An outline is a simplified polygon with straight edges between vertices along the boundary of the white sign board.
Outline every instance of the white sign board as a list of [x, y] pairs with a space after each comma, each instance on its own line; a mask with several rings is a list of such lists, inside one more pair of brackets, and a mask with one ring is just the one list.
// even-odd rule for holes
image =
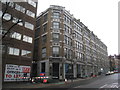
[[29, 66], [22, 66], [10, 64], [6, 64], [5, 73], [4, 81], [25, 81], [28, 79], [24, 79], [21, 77], [30, 77], [30, 73], [31, 67]]

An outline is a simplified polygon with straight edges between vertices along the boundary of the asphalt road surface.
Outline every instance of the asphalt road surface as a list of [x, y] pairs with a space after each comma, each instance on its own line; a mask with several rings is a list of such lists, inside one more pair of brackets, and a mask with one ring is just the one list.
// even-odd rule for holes
[[117, 73], [115, 74], [114, 74], [106, 76], [104, 75], [90, 79], [79, 81], [73, 82], [68, 84], [56, 86], [48, 87], [49, 88], [66, 88], [70, 89], [75, 88], [98, 88], [96, 89], [100, 88], [98, 89], [107, 88], [115, 88], [113, 89], [117, 90], [120, 86], [118, 82], [118, 73]]
[[[120, 83], [119, 79], [120, 80], [118, 77], [120, 74], [118, 76], [118, 73], [110, 75], [107, 76], [103, 75], [93, 78], [83, 79], [82, 79], [75, 81], [75, 79], [72, 83], [72, 81], [66, 82], [68, 83], [62, 82], [61, 82], [53, 84], [49, 84], [35, 83], [22, 83], [12, 84], [14, 83], [3, 84], [3, 88], [5, 89], [8, 88], [27, 88], [27, 90], [34, 88], [41, 88], [40, 90], [43, 88], [45, 88], [45, 90], [48, 88], [50, 90], [54, 90], [52, 89], [56, 90], [58, 88], [66, 88], [68, 90], [77, 89], [81, 88], [80, 90], [82, 90], [82, 89], [87, 90], [85, 89], [94, 90], [98, 90], [98, 89], [102, 90], [100, 89], [105, 90], [120, 90], [117, 88], [120, 88]], [[118, 83], [119, 80], [119, 84]], [[15, 90], [17, 89], [13, 89]]]
[[94, 80], [90, 83], [88, 83], [84, 85], [77, 86], [74, 88], [116, 88], [120, 87], [118, 83], [118, 74], [112, 74], [112, 75], [101, 77], [103, 78], [99, 78], [96, 80]]

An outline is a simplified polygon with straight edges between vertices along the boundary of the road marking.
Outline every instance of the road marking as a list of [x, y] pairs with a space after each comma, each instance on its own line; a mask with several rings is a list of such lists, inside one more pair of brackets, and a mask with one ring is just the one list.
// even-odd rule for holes
[[99, 88], [103, 88], [108, 85], [106, 84], [102, 86]]
[[118, 83], [113, 83], [111, 84], [106, 84], [100, 87], [101, 88], [118, 88], [119, 87]]
[[76, 88], [80, 88], [82, 86], [76, 86], [78, 87], [73, 87]]

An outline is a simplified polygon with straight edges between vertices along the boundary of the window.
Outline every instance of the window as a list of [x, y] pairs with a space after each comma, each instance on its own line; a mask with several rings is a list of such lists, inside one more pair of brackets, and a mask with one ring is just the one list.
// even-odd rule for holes
[[11, 38], [15, 38], [16, 39], [21, 40], [21, 34], [16, 32], [12, 32], [14, 33], [11, 33]]
[[32, 43], [32, 37], [31, 37], [24, 35], [23, 36], [23, 41], [30, 43]]
[[69, 43], [68, 43], [71, 47], [72, 45], [72, 40], [73, 39], [69, 38]]
[[6, 30], [2, 30], [1, 28], [0, 33], [2, 35], [4, 35], [7, 31]]
[[9, 5], [12, 9], [14, 7], [14, 3], [11, 1], [10, 0]]
[[36, 22], [36, 27], [39, 27], [40, 25], [40, 19], [35, 18], [37, 19]]
[[8, 53], [12, 55], [17, 55], [18, 57], [19, 53], [19, 49], [10, 47], [8, 49]]
[[85, 56], [82, 52], [81, 55], [81, 60], [84, 61]]
[[28, 0], [28, 3], [34, 7], [36, 7], [36, 3], [31, 0]]
[[65, 44], [68, 44], [66, 45], [72, 46], [72, 39], [65, 35], [64, 38]]
[[46, 32], [47, 30], [47, 25], [46, 23], [43, 27], [43, 32]]
[[15, 23], [17, 23], [18, 19], [19, 18], [14, 17], [13, 18], [12, 22]]
[[54, 33], [53, 36], [53, 41], [59, 41], [59, 34], [58, 33]]
[[20, 8], [21, 6], [17, 4], [16, 3], [15, 8], [16, 10], [20, 11]]
[[42, 48], [42, 58], [45, 58], [46, 56], [46, 48]]
[[68, 32], [69, 29], [67, 25], [64, 25], [65, 32], [67, 32], [68, 34], [69, 30]]
[[12, 0], [2, 0], [0, 1], [4, 4], [6, 4], [6, 1], [8, 3], [9, 1], [9, 6], [12, 7], [14, 7], [14, 2], [13, 4]]
[[53, 47], [53, 56], [55, 57], [59, 57], [59, 47]]
[[[17, 23], [19, 19], [19, 21], [20, 21], [22, 20], [15, 17], [14, 16], [12, 22], [15, 23]], [[18, 24], [18, 25], [23, 26], [23, 22], [20, 22]]]
[[69, 49], [65, 48], [64, 51], [65, 58], [67, 58], [68, 50]]
[[67, 44], [68, 38], [66, 35], [64, 36], [65, 44]]
[[72, 33], [72, 29], [66, 25], [64, 25], [64, 28], [65, 32], [69, 33], [70, 35]]
[[30, 16], [34, 18], [35, 17], [35, 13], [34, 13], [29, 10], [28, 9], [26, 13], [29, 17]]
[[48, 21], [47, 20], [47, 14], [45, 14], [44, 17], [44, 22]]
[[90, 41], [89, 40], [85, 38], [85, 41], [88, 46]]
[[64, 56], [65, 54], [65, 58], [71, 59], [72, 57], [72, 50], [71, 50], [67, 48], [65, 48], [64, 51], [65, 51]]
[[80, 44], [80, 49], [82, 52], [83, 48], [83, 44]]
[[43, 36], [42, 37], [42, 44], [45, 44], [47, 40], [47, 36], [45, 35]]
[[55, 18], [59, 19], [60, 17], [60, 13], [58, 12], [54, 12], [53, 14], [53, 18]]
[[81, 61], [81, 52], [79, 56], [79, 57]]
[[7, 3], [11, 1], [10, 0], [2, 0], [0, 1], [4, 4], [6, 4], [6, 1]]
[[46, 67], [45, 62], [44, 62], [42, 63], [41, 64], [41, 72], [45, 72], [45, 65]]
[[0, 45], [0, 52], [2, 52], [2, 54], [5, 53], [6, 46], [4, 45]]
[[60, 23], [58, 22], [53, 22], [53, 28], [55, 29], [59, 29], [60, 25]]
[[11, 15], [7, 13], [5, 15], [4, 13], [3, 19], [8, 20], [12, 19], [11, 18]]
[[8, 3], [9, 1], [9, 5], [12, 9], [14, 7], [14, 3], [10, 0], [2, 0], [0, 1], [4, 4], [6, 4], [6, 1]]
[[34, 25], [30, 23], [26, 22], [25, 23], [25, 27], [32, 30], [34, 29]]
[[94, 37], [95, 36], [91, 35], [91, 38], [94, 42]]
[[68, 58], [71, 59], [72, 57], [72, 50], [69, 49], [68, 52]]
[[79, 34], [79, 40], [82, 41], [82, 35]]
[[28, 57], [30, 58], [32, 54], [31, 51], [26, 50], [22, 50], [21, 56]]
[[25, 13], [25, 8], [24, 8], [21, 6], [17, 4], [15, 5], [15, 9], [23, 13]]
[[67, 19], [66, 15], [64, 15], [64, 21], [68, 20]]
[[70, 24], [71, 24], [71, 19], [65, 15], [64, 16], [64, 21], [65, 21]]
[[[18, 25], [23, 26], [23, 22], [19, 22]], [[22, 21], [22, 19], [19, 19], [19, 21]]]
[[67, 17], [67, 21], [70, 25], [71, 21], [70, 18]]

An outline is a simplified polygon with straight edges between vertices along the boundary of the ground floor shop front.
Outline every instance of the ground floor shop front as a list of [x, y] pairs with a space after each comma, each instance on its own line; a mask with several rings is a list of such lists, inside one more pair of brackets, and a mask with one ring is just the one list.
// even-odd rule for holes
[[43, 72], [44, 72], [46, 76], [49, 76], [55, 79], [60, 79], [60, 80], [76, 78], [82, 78], [89, 77], [93, 75], [97, 75], [101, 73], [101, 70], [100, 69], [105, 67], [98, 67], [97, 65], [89, 64], [78, 62], [71, 61], [67, 60], [63, 60], [65, 61], [58, 59], [50, 59], [52, 60], [48, 60], [38, 61], [37, 64], [37, 75], [38, 77], [40, 73]]

